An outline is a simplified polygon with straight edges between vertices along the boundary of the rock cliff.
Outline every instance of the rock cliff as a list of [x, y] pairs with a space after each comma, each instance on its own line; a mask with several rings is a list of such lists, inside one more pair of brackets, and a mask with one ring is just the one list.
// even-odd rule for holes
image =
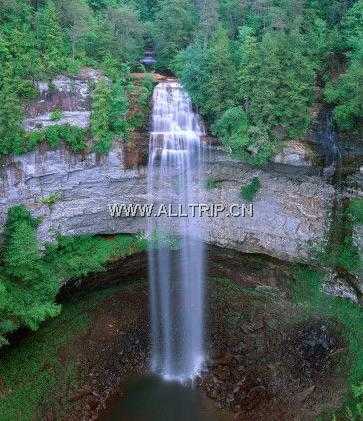
[[[39, 238], [42, 242], [51, 241], [58, 233], [64, 235], [126, 233], [144, 232], [146, 225], [146, 217], [111, 217], [108, 205], [115, 203], [150, 203], [154, 198], [147, 198], [147, 185], [146, 168], [126, 169], [124, 162], [124, 145], [119, 143], [107, 155], [100, 157], [94, 154], [76, 155], [64, 148], [53, 150], [42, 149], [17, 157], [13, 157], [3, 165], [0, 189], [0, 227], [4, 226], [7, 208], [18, 203], [23, 203], [31, 209], [33, 214], [43, 219], [39, 229]], [[317, 176], [287, 176], [276, 172], [253, 169], [239, 162], [233, 161], [216, 148], [207, 153], [203, 178], [208, 179], [212, 177], [217, 182], [215, 187], [204, 191], [202, 203], [225, 204], [227, 209], [231, 204], [240, 204], [244, 202], [240, 195], [240, 188], [254, 177], [260, 177], [261, 188], [253, 202], [254, 216], [229, 217], [226, 212], [216, 217], [206, 216], [200, 220], [205, 226], [205, 240], [209, 243], [249, 253], [261, 253], [289, 261], [312, 261], [312, 246], [326, 240], [334, 191], [333, 187]]]
[[[145, 232], [146, 218], [138, 217], [111, 218], [108, 205], [116, 203], [149, 203], [156, 199], [147, 197], [147, 168], [140, 166], [144, 160], [148, 144], [142, 142], [142, 153], [135, 151], [137, 141], [132, 144], [116, 143], [107, 155], [98, 156], [94, 153], [74, 154], [65, 147], [52, 151], [45, 145], [22, 156], [9, 157], [1, 164], [0, 197], [0, 234], [5, 223], [7, 209], [14, 204], [24, 204], [42, 219], [38, 234], [41, 242], [51, 241], [57, 234], [68, 235], [128, 233]], [[202, 217], [200, 223], [205, 225], [204, 240], [211, 244], [248, 253], [261, 253], [289, 261], [313, 262], [312, 247], [327, 240], [334, 192], [333, 187], [321, 178], [310, 174], [318, 173], [305, 168], [315, 168], [313, 156], [308, 146], [296, 142], [283, 149], [275, 161], [285, 169], [255, 169], [229, 158], [216, 146], [210, 146], [205, 156], [204, 180], [213, 180], [213, 188], [207, 188], [203, 191], [202, 202], [209, 204], [223, 204], [227, 210], [231, 204], [243, 204], [239, 189], [254, 177], [259, 177], [262, 187], [253, 202], [254, 216], [229, 217], [225, 211], [217, 217]], [[69, 124], [86, 128], [89, 124], [92, 85], [103, 76], [97, 70], [83, 69], [77, 77], [59, 76], [49, 83], [39, 82], [39, 98], [27, 106], [24, 127], [30, 131], [54, 124]], [[61, 110], [61, 121], [53, 121], [51, 112], [55, 110]], [[144, 75], [133, 74], [136, 80]], [[155, 74], [156, 81], [163, 77]]]

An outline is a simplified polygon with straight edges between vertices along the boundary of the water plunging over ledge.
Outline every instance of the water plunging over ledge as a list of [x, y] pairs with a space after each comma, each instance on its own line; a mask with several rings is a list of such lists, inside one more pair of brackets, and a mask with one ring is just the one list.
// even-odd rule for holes
[[[149, 251], [149, 265], [152, 344], [152, 370], [167, 380], [185, 381], [194, 377], [200, 370], [204, 359], [203, 340], [203, 305], [204, 257], [203, 245], [199, 238], [201, 228], [198, 219], [191, 216], [186, 217], [162, 218], [149, 218], [148, 232], [151, 237], [156, 232], [157, 247], [152, 247]], [[174, 79], [160, 83], [155, 89], [153, 99], [152, 128], [150, 139], [148, 173], [148, 195], [151, 200], [167, 204], [173, 203], [183, 206], [190, 203], [198, 203], [201, 166], [202, 162], [202, 151], [200, 138], [203, 133], [203, 127], [197, 114], [193, 111], [191, 101], [187, 94]], [[175, 235], [180, 239], [178, 259], [173, 258], [170, 249], [162, 246], [162, 238], [164, 233]]]

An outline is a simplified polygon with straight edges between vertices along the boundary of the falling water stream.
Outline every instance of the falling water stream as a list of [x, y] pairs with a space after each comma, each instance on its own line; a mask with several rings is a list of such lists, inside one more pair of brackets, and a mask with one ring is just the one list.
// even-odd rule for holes
[[[181, 211], [183, 216], [170, 216], [149, 218], [148, 233], [153, 240], [149, 252], [149, 265], [152, 343], [152, 371], [167, 380], [185, 381], [194, 377], [200, 370], [204, 359], [203, 342], [203, 289], [204, 267], [203, 245], [200, 239], [201, 227], [197, 217], [188, 211], [188, 204], [197, 204], [199, 200], [200, 176], [202, 161], [201, 137], [203, 128], [198, 115], [193, 110], [189, 96], [175, 80], [160, 82], [155, 89], [153, 97], [152, 128], [150, 137], [148, 174], [148, 195], [154, 202]], [[178, 237], [178, 253], [173, 252], [169, 247], [165, 246], [165, 237]]]

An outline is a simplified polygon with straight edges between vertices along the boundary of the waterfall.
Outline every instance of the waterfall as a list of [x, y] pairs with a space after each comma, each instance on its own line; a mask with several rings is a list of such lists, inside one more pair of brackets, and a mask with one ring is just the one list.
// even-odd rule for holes
[[[149, 249], [149, 264], [152, 352], [152, 370], [167, 380], [185, 381], [194, 377], [200, 370], [204, 359], [203, 344], [203, 308], [204, 256], [203, 245], [200, 239], [201, 227], [197, 217], [191, 212], [186, 217], [188, 204], [199, 202], [200, 176], [202, 161], [202, 151], [200, 138], [204, 131], [198, 115], [193, 111], [190, 98], [175, 79], [159, 83], [156, 87], [153, 96], [152, 129], [150, 137], [148, 175], [148, 195], [155, 204], [174, 204], [176, 209], [182, 209], [183, 216], [175, 216], [153, 217], [148, 219], [148, 235], [153, 238], [152, 245]], [[176, 250], [165, 244], [165, 238], [178, 237]]]
[[341, 156], [340, 150], [338, 144], [337, 134], [335, 130], [334, 131], [332, 110], [324, 108], [320, 111], [318, 118], [318, 127], [315, 132], [315, 136], [318, 143], [318, 150], [323, 159], [323, 175], [329, 177], [333, 177], [336, 173], [340, 164]]

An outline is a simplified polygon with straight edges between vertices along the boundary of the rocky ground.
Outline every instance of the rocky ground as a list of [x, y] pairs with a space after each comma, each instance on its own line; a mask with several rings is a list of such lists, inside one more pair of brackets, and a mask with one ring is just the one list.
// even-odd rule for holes
[[138, 284], [127, 289], [117, 292], [100, 303], [92, 310], [90, 323], [87, 331], [66, 347], [60, 351], [60, 358], [66, 367], [70, 362], [76, 366], [77, 380], [73, 382], [64, 381], [62, 389], [57, 387], [51, 399], [43, 405], [40, 411], [42, 419], [49, 420], [95, 420], [105, 408], [107, 403], [116, 393], [119, 397], [123, 395], [123, 386], [126, 379], [133, 375], [144, 375], [148, 370], [149, 338], [147, 302], [147, 287], [145, 283]]
[[[337, 371], [345, 346], [337, 326], [318, 318], [307, 321], [303, 319], [300, 309], [291, 303], [286, 295], [275, 288], [245, 288], [233, 282], [214, 278], [209, 281], [208, 302], [208, 359], [206, 370], [197, 382], [199, 390], [217, 407], [228, 411], [231, 420], [276, 420], [313, 419], [324, 410], [339, 406], [345, 389], [344, 380]], [[67, 378], [67, 370], [48, 393], [38, 412], [40, 419], [51, 420], [89, 420], [104, 419], [105, 407], [108, 414], [116, 400], [125, 398], [128, 378], [148, 375], [149, 333], [147, 283], [141, 282], [115, 292], [97, 304], [89, 314], [91, 320], [86, 331], [59, 350], [59, 359], [64, 367], [75, 366], [74, 379]]]
[[336, 327], [327, 321], [318, 318], [307, 321], [302, 319], [300, 309], [295, 306], [276, 289], [245, 289], [219, 280], [212, 283], [217, 288], [210, 288], [210, 335], [213, 339], [210, 344], [210, 358], [207, 371], [200, 383], [200, 387], [219, 407], [226, 408], [233, 412], [236, 420], [271, 420], [314, 419], [324, 409], [333, 408], [339, 404], [344, 387], [344, 380], [336, 375], [336, 368], [339, 363], [344, 344]]

